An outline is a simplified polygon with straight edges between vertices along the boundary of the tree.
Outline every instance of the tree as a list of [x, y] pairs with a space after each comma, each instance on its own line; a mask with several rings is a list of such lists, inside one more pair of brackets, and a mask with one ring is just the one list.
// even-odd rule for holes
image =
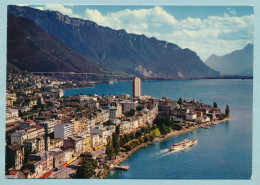
[[82, 166], [78, 168], [76, 174], [76, 178], [90, 178], [95, 174], [95, 170], [97, 167], [97, 161], [95, 159], [91, 158], [86, 158], [86, 159], [82, 164]]
[[162, 124], [159, 129], [162, 135], [165, 136], [169, 131], [169, 129], [166, 125]]
[[182, 126], [177, 124], [173, 124], [172, 127], [173, 130], [179, 130], [177, 131], [182, 130]]
[[131, 109], [127, 114], [128, 117], [131, 117], [135, 115], [135, 110], [133, 109]]
[[113, 141], [113, 145], [115, 153], [115, 155], [118, 155], [120, 151], [120, 146], [119, 139], [117, 138], [119, 138], [117, 133], [115, 131], [112, 135]]
[[135, 136], [133, 132], [132, 132], [128, 135], [130, 136], [130, 140], [136, 139], [135, 138]]
[[144, 107], [141, 105], [140, 105], [136, 107], [136, 110], [139, 111], [143, 110]]
[[154, 141], [155, 137], [156, 137], [156, 133], [155, 132], [151, 132], [150, 135], [150, 140], [151, 142]]
[[213, 108], [217, 108], [218, 107], [216, 102], [213, 102]]
[[106, 148], [106, 153], [108, 157], [109, 160], [111, 160], [115, 158], [116, 156], [115, 151], [113, 146], [113, 142], [110, 136], [108, 139], [108, 142]]
[[149, 134], [145, 134], [145, 136], [143, 138], [145, 142], [149, 141], [150, 139]]
[[179, 98], [177, 102], [180, 106], [182, 103], [182, 98]]
[[120, 126], [118, 126], [120, 125], [116, 126], [116, 134], [119, 135], [120, 133]]
[[124, 137], [125, 141], [128, 142], [131, 140], [131, 139], [129, 134], [125, 134]]
[[146, 105], [147, 109], [151, 110], [153, 107], [154, 106], [150, 103], [149, 103]]
[[226, 105], [225, 113], [228, 117], [230, 113], [229, 105]]
[[145, 133], [143, 134], [148, 133], [148, 128], [146, 127], [142, 127], [140, 131], [142, 132], [140, 133]]
[[135, 133], [135, 138], [137, 139], [141, 137], [142, 135], [141, 131], [139, 130], [138, 129]]
[[126, 141], [123, 135], [120, 135], [119, 140], [120, 146], [124, 146], [126, 142]]

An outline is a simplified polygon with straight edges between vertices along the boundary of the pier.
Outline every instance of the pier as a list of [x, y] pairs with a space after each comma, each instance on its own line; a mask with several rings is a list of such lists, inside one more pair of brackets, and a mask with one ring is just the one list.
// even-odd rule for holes
[[129, 170], [130, 168], [130, 166], [114, 166], [114, 169], [123, 170]]

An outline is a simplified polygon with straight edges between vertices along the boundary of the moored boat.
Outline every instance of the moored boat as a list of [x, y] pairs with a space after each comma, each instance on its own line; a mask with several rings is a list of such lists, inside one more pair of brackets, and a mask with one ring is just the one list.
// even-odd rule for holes
[[178, 143], [172, 145], [169, 149], [170, 151], [174, 151], [175, 152], [183, 150], [195, 144], [197, 144], [198, 140], [198, 139], [193, 140], [185, 139], [185, 140]]

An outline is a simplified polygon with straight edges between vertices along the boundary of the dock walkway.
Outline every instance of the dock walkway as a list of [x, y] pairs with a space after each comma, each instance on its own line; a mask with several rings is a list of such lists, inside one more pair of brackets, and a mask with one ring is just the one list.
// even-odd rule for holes
[[123, 170], [129, 170], [130, 168], [130, 166], [114, 166], [114, 169]]

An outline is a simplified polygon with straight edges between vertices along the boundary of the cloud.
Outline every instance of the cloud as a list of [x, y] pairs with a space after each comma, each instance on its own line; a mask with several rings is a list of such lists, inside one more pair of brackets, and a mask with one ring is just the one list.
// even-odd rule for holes
[[229, 12], [229, 14], [234, 15], [238, 14], [237, 13], [236, 11], [231, 9], [232, 8], [227, 8], [227, 9]]
[[237, 12], [233, 10], [230, 10], [230, 14], [235, 15], [237, 14]]
[[160, 40], [165, 40], [176, 44], [183, 48], [189, 48], [196, 52], [205, 61], [211, 54], [224, 55], [234, 50], [243, 48], [248, 43], [253, 41], [253, 35], [254, 15], [247, 15], [239, 17], [234, 15], [237, 13], [229, 8], [227, 13], [223, 16], [209, 16], [204, 19], [187, 17], [189, 18], [178, 20], [171, 14], [159, 6], [156, 6], [148, 9], [137, 9], [133, 10], [127, 9], [115, 12], [111, 12], [104, 15], [96, 9], [91, 9], [87, 8], [85, 11], [85, 18], [93, 21], [100, 25], [110, 27], [114, 29], [125, 29], [128, 33], [143, 34], [149, 37], [155, 37]]
[[42, 7], [34, 7], [35, 9], [44, 10], [46, 10]]
[[46, 10], [57, 11], [65, 15], [67, 15], [71, 17], [81, 18], [80, 17], [80, 16], [73, 13], [73, 10], [70, 8], [67, 7], [73, 7], [73, 5], [63, 5], [65, 6], [61, 5], [46, 5], [44, 6], [34, 7], [37, 9], [42, 10]]

